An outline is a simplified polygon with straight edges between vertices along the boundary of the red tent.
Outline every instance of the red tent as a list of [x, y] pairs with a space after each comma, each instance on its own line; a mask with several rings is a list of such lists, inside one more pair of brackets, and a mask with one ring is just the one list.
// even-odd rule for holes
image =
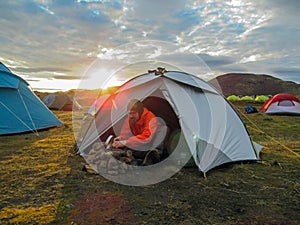
[[261, 106], [260, 112], [270, 114], [283, 114], [300, 115], [300, 100], [294, 96], [293, 95], [284, 93], [280, 93], [275, 95], [263, 104], [262, 108]]

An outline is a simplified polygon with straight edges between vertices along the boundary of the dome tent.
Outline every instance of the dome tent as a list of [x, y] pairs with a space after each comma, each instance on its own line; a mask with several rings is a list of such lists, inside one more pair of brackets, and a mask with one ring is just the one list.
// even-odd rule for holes
[[270, 98], [268, 96], [262, 95], [258, 95], [257, 97], [256, 95], [255, 101], [261, 102], [265, 102]]
[[227, 97], [227, 100], [232, 101], [237, 101], [241, 99], [237, 96], [235, 95], [231, 95]]
[[62, 123], [40, 100], [29, 88], [29, 84], [25, 80], [18, 76], [12, 73], [7, 67], [0, 63], [0, 113], [1, 117], [0, 122], [0, 135], [5, 134], [12, 134], [31, 131], [35, 132], [38, 130], [62, 125]]
[[[136, 77], [128, 81], [119, 88], [103, 102], [79, 145], [79, 152], [82, 156], [91, 149], [94, 143], [99, 140], [103, 140], [120, 125], [127, 115], [127, 102], [131, 99], [136, 98], [144, 102], [145, 106], [151, 110], [159, 117], [163, 119], [170, 130], [170, 133], [178, 132], [177, 128], [179, 127], [185, 140], [186, 147], [190, 152], [196, 164], [200, 171], [206, 172], [222, 164], [235, 161], [250, 160], [257, 160], [261, 147], [252, 142], [244, 125], [240, 118], [223, 96], [216, 91], [210, 84], [195, 76], [183, 72], [173, 71], [167, 71], [163, 73], [158, 73], [151, 71], [150, 72]], [[110, 106], [110, 110], [106, 109]]]
[[77, 101], [71, 96], [67, 94], [59, 93], [51, 93], [44, 97], [43, 100], [44, 104], [50, 109], [67, 111], [78, 110], [82, 109], [81, 108], [81, 107]]
[[250, 101], [254, 99], [250, 96], [244, 96], [239, 100]]
[[282, 93], [280, 93], [275, 95], [263, 104], [260, 110], [260, 112], [268, 114], [275, 114], [294, 115], [300, 115], [300, 100], [294, 96], [290, 94]]

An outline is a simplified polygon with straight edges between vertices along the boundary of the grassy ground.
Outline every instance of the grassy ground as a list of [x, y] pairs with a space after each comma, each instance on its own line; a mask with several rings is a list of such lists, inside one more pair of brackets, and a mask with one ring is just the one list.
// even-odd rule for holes
[[72, 116], [70, 112], [54, 112], [64, 122], [65, 126], [40, 132], [38, 137], [34, 133], [0, 137], [0, 176], [1, 182], [0, 199], [0, 224], [152, 224], [179, 224], [183, 225], [200, 224], [300, 224], [300, 218], [300, 163], [300, 117], [282, 116], [272, 116], [260, 114], [244, 114], [244, 105], [253, 105], [260, 109], [260, 104], [252, 102], [231, 102], [238, 112], [245, 123], [253, 140], [265, 146], [261, 154], [261, 163], [237, 163], [221, 166], [208, 172], [206, 180], [196, 168], [184, 168], [169, 179], [161, 183], [144, 187], [125, 186], [111, 182], [98, 175], [92, 175], [81, 170], [85, 162], [80, 156], [72, 154], [71, 148], [75, 142], [73, 129], [78, 130], [79, 120], [72, 124]]
[[61, 200], [64, 185], [67, 176], [71, 170], [69, 165], [67, 164], [70, 148], [74, 142], [74, 138], [71, 125], [72, 125], [69, 113], [58, 112], [57, 114], [61, 120], [65, 123], [65, 126], [40, 132], [38, 136], [33, 133], [9, 136], [0, 136], [0, 165], [1, 189], [0, 218], [1, 224], [46, 224], [55, 219], [58, 206]]

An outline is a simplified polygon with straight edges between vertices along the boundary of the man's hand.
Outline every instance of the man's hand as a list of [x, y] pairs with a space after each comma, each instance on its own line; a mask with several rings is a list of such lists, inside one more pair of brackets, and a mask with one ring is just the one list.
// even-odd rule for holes
[[121, 148], [125, 147], [126, 143], [126, 141], [125, 140], [121, 141], [120, 142], [117, 138], [117, 140], [114, 140], [113, 144], [112, 142], [112, 147], [115, 148]]

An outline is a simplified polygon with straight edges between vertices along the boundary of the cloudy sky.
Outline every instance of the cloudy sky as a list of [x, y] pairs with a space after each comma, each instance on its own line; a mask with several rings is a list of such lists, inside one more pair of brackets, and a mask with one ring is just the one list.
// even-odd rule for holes
[[294, 0], [175, 0], [17, 0], [1, 1], [0, 14], [0, 39], [1, 49], [0, 60], [16, 74], [26, 79], [34, 89], [65, 89], [74, 88], [93, 77], [93, 85], [89, 84], [93, 89], [96, 82], [121, 81], [139, 73], [144, 73], [158, 65], [166, 66], [168, 70], [177, 69], [192, 73], [206, 80], [225, 73], [236, 72], [267, 74], [283, 79], [300, 83], [300, 1]]

